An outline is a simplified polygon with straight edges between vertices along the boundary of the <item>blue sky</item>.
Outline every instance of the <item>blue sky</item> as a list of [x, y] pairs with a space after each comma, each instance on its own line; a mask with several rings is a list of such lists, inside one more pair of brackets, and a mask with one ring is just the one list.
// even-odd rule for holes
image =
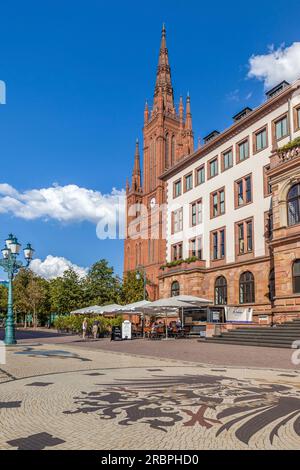
[[[152, 101], [162, 22], [166, 23], [169, 54], [176, 102], [190, 91], [195, 138], [204, 136], [214, 129], [222, 130], [232, 122], [232, 116], [245, 106], [255, 107], [263, 101], [266, 86], [277, 78], [284, 78], [284, 67], [276, 69], [276, 56], [270, 66], [268, 59], [256, 65], [256, 78], [248, 78], [250, 56], [268, 56], [270, 46], [283, 51], [300, 41], [299, 28], [300, 1], [289, 0], [288, 4], [277, 1], [228, 2], [168, 1], [139, 2], [80, 0], [71, 2], [54, 0], [41, 2], [29, 1], [2, 2], [1, 10], [0, 49], [0, 80], [5, 81], [7, 89], [6, 105], [0, 105], [1, 166], [0, 183], [10, 186], [0, 197], [0, 238], [4, 239], [9, 231], [15, 232], [23, 243], [31, 241], [36, 249], [36, 256], [43, 260], [49, 255], [63, 257], [80, 266], [86, 267], [103, 256], [121, 273], [123, 261], [123, 242], [119, 240], [102, 241], [96, 238], [96, 224], [72, 207], [73, 217], [56, 214], [55, 204], [46, 211], [33, 205], [30, 214], [25, 216], [20, 208], [23, 192], [36, 190], [35, 199], [41, 188], [51, 188], [54, 183], [60, 188], [70, 185], [108, 195], [114, 187], [120, 190], [125, 187], [126, 176], [131, 174], [136, 136], [142, 138], [143, 112], [145, 99]], [[3, 202], [8, 190], [13, 200]], [[292, 60], [299, 51], [295, 47]]]

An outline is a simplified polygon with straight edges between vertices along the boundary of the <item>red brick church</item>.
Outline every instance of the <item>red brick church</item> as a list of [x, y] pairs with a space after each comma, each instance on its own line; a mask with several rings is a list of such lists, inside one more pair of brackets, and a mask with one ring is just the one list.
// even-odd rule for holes
[[[143, 266], [146, 270], [149, 283], [147, 287], [148, 293], [151, 298], [158, 298], [158, 279], [160, 267], [165, 263], [166, 255], [166, 244], [163, 226], [163, 213], [159, 211], [159, 207], [166, 202], [165, 183], [159, 179], [160, 175], [173, 166], [184, 156], [194, 151], [194, 141], [190, 100], [190, 96], [186, 96], [186, 110], [181, 96], [178, 110], [175, 106], [173, 89], [166, 40], [166, 30], [163, 25], [161, 36], [161, 41], [154, 94], [153, 105], [151, 111], [146, 101], [144, 112], [143, 143], [143, 171], [141, 172], [139, 144], [137, 140], [136, 146], [133, 171], [130, 185], [128, 181], [126, 186], [127, 204], [127, 227], [132, 220], [136, 220], [136, 226], [139, 233], [136, 238], [126, 238], [124, 252], [124, 272], [134, 270], [139, 266]], [[147, 214], [140, 213], [139, 203], [149, 210]], [[151, 232], [156, 234], [150, 236]]]

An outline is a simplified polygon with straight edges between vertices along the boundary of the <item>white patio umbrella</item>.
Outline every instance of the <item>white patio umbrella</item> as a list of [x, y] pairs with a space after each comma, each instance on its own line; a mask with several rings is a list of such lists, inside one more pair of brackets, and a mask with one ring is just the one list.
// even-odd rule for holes
[[93, 306], [86, 307], [79, 309], [69, 312], [72, 314], [86, 314], [95, 313], [100, 307], [98, 305], [95, 305]]
[[113, 303], [113, 304], [106, 305], [102, 306], [99, 307], [98, 313], [102, 314], [105, 313], [113, 313], [119, 310], [122, 306], [118, 304]]
[[111, 313], [121, 308], [122, 306], [118, 304], [111, 304], [107, 305], [99, 306], [98, 305], [87, 307], [80, 309], [72, 311], [71, 314], [96, 314], [101, 315], [105, 313]]
[[[174, 297], [168, 297], [170, 298], [166, 298], [160, 299], [156, 301], [151, 302], [143, 308], [146, 313], [153, 313], [160, 312], [164, 317], [165, 315], [168, 319], [168, 312], [171, 311], [177, 311], [181, 309], [189, 307], [193, 307], [194, 305], [179, 300]], [[167, 326], [166, 329], [166, 340], [168, 337]], [[162, 313], [162, 311], [164, 311], [164, 316]]]
[[[128, 305], [121, 306], [119, 310], [124, 311], [131, 311], [144, 308], [146, 306], [152, 302], [146, 300], [142, 300], [137, 302], [126, 304]], [[135, 312], [133, 313], [137, 313], [139, 312]]]
[[187, 295], [180, 295], [172, 297], [180, 301], [191, 303], [195, 305], [202, 305], [213, 304], [213, 301], [211, 300], [195, 296]]

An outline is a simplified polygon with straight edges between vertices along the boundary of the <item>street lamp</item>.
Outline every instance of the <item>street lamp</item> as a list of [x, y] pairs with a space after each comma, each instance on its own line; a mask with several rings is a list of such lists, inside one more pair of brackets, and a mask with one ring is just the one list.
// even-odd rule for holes
[[17, 259], [20, 252], [21, 245], [13, 234], [9, 234], [9, 235], [5, 242], [5, 246], [2, 250], [3, 259], [0, 259], [0, 265], [8, 275], [8, 301], [4, 343], [8, 345], [16, 344], [15, 333], [15, 328], [13, 312], [13, 288], [12, 284], [13, 278], [20, 268], [27, 267], [32, 259], [34, 251], [29, 242], [24, 250], [24, 257], [26, 261], [26, 265]]

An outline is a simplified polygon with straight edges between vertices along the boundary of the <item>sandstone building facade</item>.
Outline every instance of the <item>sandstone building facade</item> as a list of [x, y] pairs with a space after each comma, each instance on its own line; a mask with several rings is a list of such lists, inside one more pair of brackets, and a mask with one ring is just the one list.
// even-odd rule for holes
[[[155, 298], [179, 294], [188, 294], [213, 299], [215, 304], [253, 307], [255, 321], [263, 323], [272, 323], [300, 315], [300, 81], [290, 84], [283, 82], [268, 92], [264, 103], [256, 109], [245, 108], [233, 118], [233, 125], [221, 133], [214, 131], [204, 139], [204, 144], [194, 151], [190, 98], [187, 98], [185, 114], [181, 98], [178, 113], [175, 109], [164, 27], [163, 30], [152, 112], [145, 106], [143, 183], [141, 179], [139, 150], [137, 146], [131, 186], [127, 185], [127, 225], [135, 221], [139, 234], [134, 238], [128, 237], [125, 242], [125, 272], [144, 265], [147, 275], [149, 296]], [[132, 205], [137, 203], [152, 210], [143, 212], [138, 205], [131, 211]], [[158, 237], [147, 237], [153, 229]], [[163, 212], [159, 208], [163, 202], [166, 208]]]

